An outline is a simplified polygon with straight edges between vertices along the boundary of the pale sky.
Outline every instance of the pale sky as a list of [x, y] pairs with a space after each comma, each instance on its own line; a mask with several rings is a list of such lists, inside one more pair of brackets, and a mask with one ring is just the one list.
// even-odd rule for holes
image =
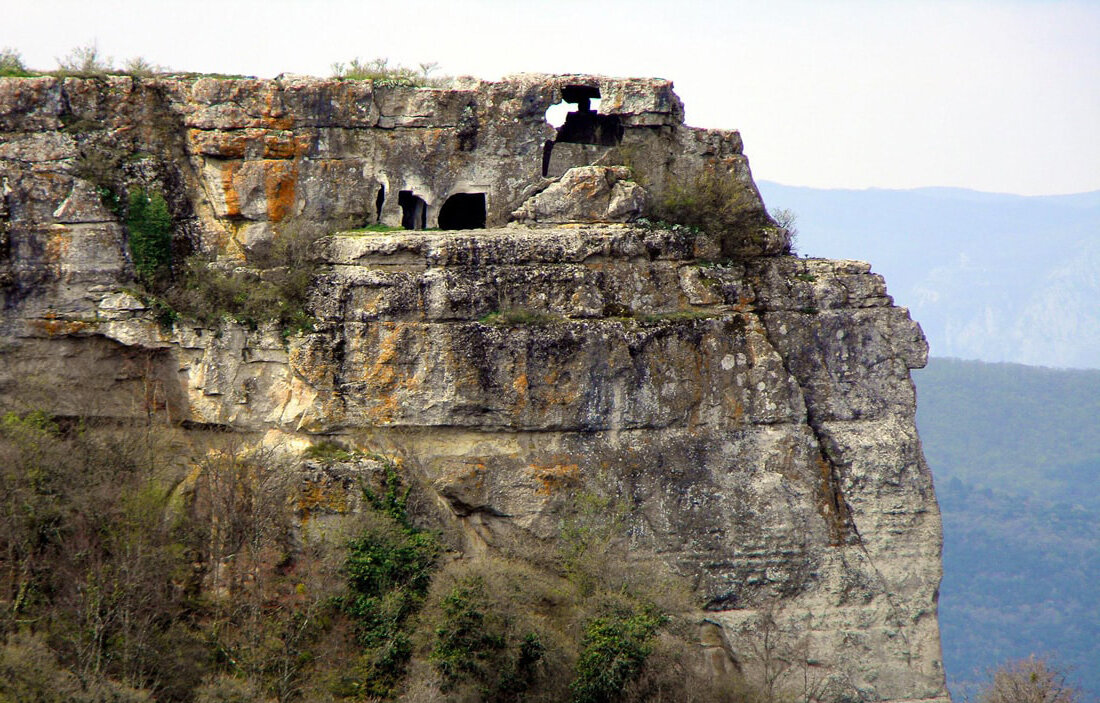
[[332, 62], [383, 57], [408, 65], [435, 61], [444, 73], [496, 78], [514, 72], [581, 72], [670, 78], [686, 105], [689, 125], [740, 129], [755, 177], [789, 184], [831, 188], [950, 186], [1032, 195], [1100, 190], [1100, 2], [1023, 0], [763, 0], [756, 2], [705, 0], [449, 0], [391, 0], [387, 2], [340, 0], [166, 0], [122, 1], [0, 0], [0, 47], [16, 48], [32, 68], [50, 69], [74, 47], [95, 43], [118, 63], [136, 55], [175, 69], [271, 76], [284, 72], [329, 75]]

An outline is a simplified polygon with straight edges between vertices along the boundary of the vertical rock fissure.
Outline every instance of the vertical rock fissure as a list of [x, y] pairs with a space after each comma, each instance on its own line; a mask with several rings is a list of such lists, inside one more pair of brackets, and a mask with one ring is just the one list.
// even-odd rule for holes
[[[826, 438], [815, 416], [812, 404], [801, 382], [780, 347], [772, 338], [770, 330], [764, 321], [760, 319], [760, 326], [768, 343], [780, 359], [784, 369], [797, 388], [802, 399], [806, 414], [806, 425], [813, 434], [818, 453], [817, 462], [821, 480], [819, 487], [821, 494], [818, 504], [818, 509], [830, 530], [832, 546], [840, 546], [853, 541], [860, 542], [860, 538], [840, 484], [840, 477], [837, 465], [832, 459], [827, 448]], [[756, 299], [761, 298], [761, 291], [755, 290]]]
[[[818, 460], [822, 478], [821, 488], [823, 495], [819, 504], [819, 510], [832, 532], [832, 546], [841, 547], [847, 544], [856, 546], [866, 559], [868, 564], [883, 586], [882, 593], [893, 615], [898, 634], [905, 643], [906, 665], [912, 665], [911, 645], [905, 630], [902, 610], [891, 595], [887, 580], [876, 564], [859, 531], [840, 484], [840, 475], [838, 465], [830, 455], [828, 439], [815, 416], [813, 408], [801, 381], [792, 369], [787, 358], [773, 339], [767, 325], [761, 320], [761, 325], [766, 340], [779, 357], [784, 369], [801, 394], [806, 412], [806, 424], [813, 434], [818, 450]], [[757, 300], [762, 294], [756, 290]]]

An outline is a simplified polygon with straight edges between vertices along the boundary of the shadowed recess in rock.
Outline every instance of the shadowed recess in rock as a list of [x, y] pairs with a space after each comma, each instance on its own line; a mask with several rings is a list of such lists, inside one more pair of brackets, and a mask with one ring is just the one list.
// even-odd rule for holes
[[439, 228], [446, 230], [477, 229], [486, 227], [486, 202], [485, 193], [457, 193], [449, 197], [440, 210], [438, 220]]
[[416, 195], [410, 190], [403, 190], [399, 192], [398, 202], [402, 210], [402, 227], [406, 229], [426, 229], [426, 217], [427, 205], [423, 198]]

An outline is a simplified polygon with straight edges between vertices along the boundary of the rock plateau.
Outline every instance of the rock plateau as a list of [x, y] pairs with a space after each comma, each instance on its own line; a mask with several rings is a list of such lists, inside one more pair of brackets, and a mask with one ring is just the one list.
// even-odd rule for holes
[[[471, 554], [555, 537], [564, 496], [598, 482], [630, 500], [629, 539], [637, 553], [658, 557], [694, 584], [707, 641], [736, 667], [753, 666], [737, 633], [764, 610], [806, 647], [806, 662], [842, 699], [946, 702], [936, 611], [940, 570], [940, 515], [914, 423], [915, 397], [908, 370], [924, 366], [928, 349], [921, 331], [864, 262], [797, 258], [759, 200], [737, 132], [688, 128], [669, 81], [524, 74], [497, 82], [463, 80], [444, 90], [287, 76], [271, 80], [199, 78], [0, 78], [0, 397], [7, 404], [40, 388], [36, 402], [56, 414], [126, 419], [158, 411], [189, 428], [220, 428], [263, 441], [310, 442], [330, 436], [397, 455], [461, 530]], [[124, 222], [103, 198], [120, 185], [164, 192], [172, 215], [176, 248], [210, 252], [241, 263], [304, 223], [333, 233], [316, 243], [323, 265], [310, 288], [313, 331], [283, 337], [273, 326], [253, 328], [227, 320], [215, 328], [180, 319], [164, 328], [137, 286]], [[637, 221], [647, 206], [706, 173], [730, 183], [730, 228], [707, 233]], [[578, 106], [559, 129], [546, 122], [546, 110], [560, 101]], [[404, 230], [352, 231], [376, 223]]]

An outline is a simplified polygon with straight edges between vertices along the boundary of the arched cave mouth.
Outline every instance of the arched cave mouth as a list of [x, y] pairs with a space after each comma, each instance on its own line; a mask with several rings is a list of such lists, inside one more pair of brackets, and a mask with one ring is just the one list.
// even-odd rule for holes
[[402, 227], [409, 230], [426, 229], [427, 204], [424, 199], [416, 195], [410, 190], [400, 190], [398, 197], [398, 203], [402, 210]]
[[438, 217], [438, 224], [441, 229], [450, 230], [486, 228], [487, 214], [486, 197], [484, 191], [475, 193], [456, 193], [450, 196], [441, 207]]

